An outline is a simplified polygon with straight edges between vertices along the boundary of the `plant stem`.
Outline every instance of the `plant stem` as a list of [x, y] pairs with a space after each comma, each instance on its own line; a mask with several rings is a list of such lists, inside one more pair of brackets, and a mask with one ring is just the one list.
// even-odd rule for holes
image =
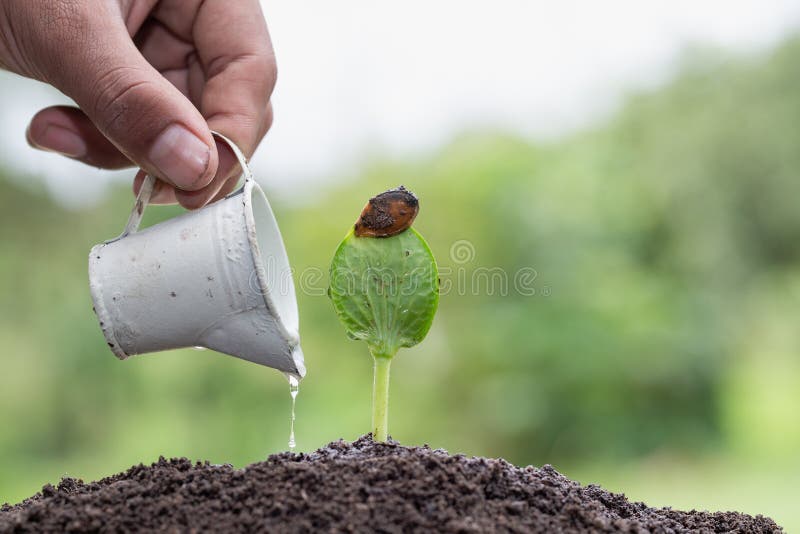
[[387, 440], [388, 434], [388, 412], [389, 390], [390, 370], [391, 358], [383, 355], [373, 355], [374, 361], [373, 404], [372, 422], [373, 434], [373, 440], [383, 442]]

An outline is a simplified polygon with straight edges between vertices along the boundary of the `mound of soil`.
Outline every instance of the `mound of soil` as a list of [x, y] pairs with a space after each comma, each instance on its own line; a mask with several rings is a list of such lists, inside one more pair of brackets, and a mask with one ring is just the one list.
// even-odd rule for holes
[[466, 457], [424, 447], [405, 447], [395, 443], [375, 443], [368, 435], [352, 443], [337, 441], [311, 454], [282, 453], [242, 469], [191, 462], [185, 459], [160, 460], [150, 466], [139, 465], [117, 475], [89, 484], [65, 477], [58, 486], [44, 485], [42, 492], [17, 505], [0, 507], [0, 532], [88, 532], [107, 531], [234, 532], [257, 531], [282, 532], [334, 531], [353, 532], [496, 532], [726, 532], [749, 533], [782, 532], [772, 519], [729, 512], [713, 513], [650, 508], [592, 485], [585, 487], [562, 476], [550, 466], [518, 468], [502, 460]]

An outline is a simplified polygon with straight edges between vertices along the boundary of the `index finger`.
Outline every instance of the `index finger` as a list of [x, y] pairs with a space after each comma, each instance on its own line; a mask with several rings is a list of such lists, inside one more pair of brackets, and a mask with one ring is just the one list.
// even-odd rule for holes
[[[236, 142], [249, 158], [269, 128], [269, 103], [277, 75], [275, 59], [266, 23], [258, 0], [207, 0], [200, 2], [175, 0], [160, 3], [155, 16], [179, 34], [190, 33], [205, 79], [199, 108], [212, 129], [221, 132]], [[185, 16], [192, 5], [197, 12]]]

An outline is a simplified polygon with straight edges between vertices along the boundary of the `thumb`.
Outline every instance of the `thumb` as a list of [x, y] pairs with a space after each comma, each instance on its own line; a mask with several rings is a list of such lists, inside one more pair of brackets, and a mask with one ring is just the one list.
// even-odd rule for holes
[[108, 21], [93, 30], [91, 20], [84, 34], [91, 46], [82, 47], [75, 53], [67, 47], [61, 51], [53, 51], [58, 57], [59, 68], [55, 69], [51, 82], [74, 100], [99, 131], [123, 154], [147, 172], [183, 190], [198, 190], [210, 183], [216, 173], [218, 162], [216, 146], [206, 122], [194, 105], [173, 85], [146, 61], [134, 44], [121, 19], [111, 25]]

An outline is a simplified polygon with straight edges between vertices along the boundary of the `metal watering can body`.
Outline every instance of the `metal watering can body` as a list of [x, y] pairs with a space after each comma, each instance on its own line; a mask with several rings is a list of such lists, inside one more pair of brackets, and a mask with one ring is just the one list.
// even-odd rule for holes
[[286, 252], [277, 223], [265, 194], [254, 180], [241, 151], [229, 139], [214, 133], [229, 145], [241, 164], [245, 178], [243, 186], [232, 194], [212, 204], [140, 231], [138, 227], [155, 181], [149, 176], [143, 184], [125, 230], [119, 238], [94, 246], [89, 255], [89, 285], [97, 316], [109, 347], [121, 360], [133, 355], [186, 347], [203, 347], [271, 367], [300, 379], [305, 375], [304, 359], [299, 342], [299, 324], [294, 284]]

